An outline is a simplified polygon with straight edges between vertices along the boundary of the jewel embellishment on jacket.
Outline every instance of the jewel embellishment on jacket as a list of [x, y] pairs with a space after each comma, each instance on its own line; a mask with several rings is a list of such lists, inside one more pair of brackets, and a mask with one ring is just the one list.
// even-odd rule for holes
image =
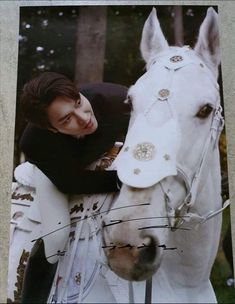
[[135, 159], [142, 161], [148, 161], [153, 159], [156, 151], [155, 148], [155, 147], [152, 143], [146, 142], [142, 142], [144, 143], [137, 144], [134, 150], [133, 151], [133, 155]]

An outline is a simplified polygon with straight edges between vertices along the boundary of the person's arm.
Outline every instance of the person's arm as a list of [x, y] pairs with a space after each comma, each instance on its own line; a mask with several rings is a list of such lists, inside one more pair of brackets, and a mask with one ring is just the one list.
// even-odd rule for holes
[[20, 146], [21, 150], [25, 153], [27, 160], [37, 166], [52, 182], [60, 191], [69, 194], [87, 194], [113, 192], [118, 191], [118, 180], [116, 171], [100, 171], [86, 170], [86, 167], [94, 160], [99, 158], [106, 151], [106, 146], [110, 145], [110, 143], [103, 143], [103, 148], [94, 142], [94, 146], [90, 145], [86, 145], [86, 150], [83, 144], [80, 150], [77, 146], [77, 140], [48, 132], [29, 125], [26, 129], [21, 139]]
[[69, 194], [86, 194], [99, 193], [114, 192], [118, 191], [118, 180], [116, 171], [105, 171], [83, 170], [79, 170], [78, 167], [79, 165], [77, 159], [71, 159], [68, 161], [63, 163], [59, 160], [54, 160], [47, 163], [38, 163], [37, 165], [41, 170], [56, 186], [61, 192]]

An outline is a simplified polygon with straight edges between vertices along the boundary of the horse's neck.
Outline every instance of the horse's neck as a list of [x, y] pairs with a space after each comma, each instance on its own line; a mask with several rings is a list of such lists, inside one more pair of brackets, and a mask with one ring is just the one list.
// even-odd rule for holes
[[185, 284], [180, 284], [167, 275], [162, 266], [158, 273], [153, 277], [153, 281], [154, 291], [153, 296], [152, 303], [217, 303], [215, 295], [211, 284], [209, 280], [205, 280], [200, 284], [193, 286], [190, 285], [191, 279], [194, 275], [194, 272], [191, 272], [191, 276]]
[[219, 214], [219, 218], [213, 218], [198, 229], [198, 231], [186, 231], [180, 230], [170, 233], [171, 236], [169, 240], [170, 244], [178, 249], [163, 252], [164, 255], [161, 266], [155, 276], [153, 284], [157, 294], [156, 297], [156, 302], [161, 303], [216, 303], [214, 292], [209, 279], [211, 270], [218, 247], [220, 229], [221, 217]]

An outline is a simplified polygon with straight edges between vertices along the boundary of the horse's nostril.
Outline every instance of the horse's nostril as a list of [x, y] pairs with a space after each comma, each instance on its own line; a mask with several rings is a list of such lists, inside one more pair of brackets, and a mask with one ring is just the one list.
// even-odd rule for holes
[[139, 258], [138, 262], [142, 264], [148, 263], [152, 263], [154, 260], [156, 256], [157, 252], [157, 245], [155, 239], [153, 237], [149, 236], [148, 239], [149, 240], [147, 245], [143, 245], [145, 246], [140, 250]]

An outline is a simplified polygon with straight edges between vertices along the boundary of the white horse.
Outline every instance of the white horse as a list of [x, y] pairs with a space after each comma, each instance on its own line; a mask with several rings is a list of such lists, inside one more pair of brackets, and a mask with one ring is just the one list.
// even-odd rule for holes
[[[113, 195], [77, 196], [70, 198], [71, 227], [69, 240], [64, 252], [51, 252], [51, 257], [61, 255], [55, 279], [48, 302], [61, 303], [109, 303], [142, 302], [150, 300], [151, 291], [149, 278], [152, 277], [152, 302], [216, 302], [215, 296], [209, 280], [210, 272], [217, 252], [221, 223], [220, 175], [218, 144], [219, 134], [223, 126], [217, 81], [218, 67], [220, 61], [217, 14], [210, 8], [201, 27], [196, 49], [169, 47], [161, 31], [154, 8], [144, 26], [141, 47], [142, 55], [147, 65], [147, 71], [128, 92], [133, 106], [129, 131], [123, 148], [115, 162], [110, 166], [114, 156], [106, 156], [99, 164], [99, 168], [116, 167], [123, 184], [120, 194], [112, 205]], [[18, 182], [13, 185], [13, 196], [9, 266], [9, 296], [11, 300], [19, 301], [25, 267], [33, 244], [32, 240], [40, 237], [55, 242], [58, 231], [68, 230], [68, 226], [61, 221], [46, 234], [37, 209], [38, 205], [37, 190], [26, 175], [16, 174]], [[45, 178], [45, 183], [49, 188], [54, 186]], [[107, 210], [111, 210], [106, 217], [102, 217]]]
[[[111, 270], [124, 279], [138, 282], [132, 285], [132, 294], [134, 302], [144, 302], [145, 284], [137, 281], [147, 280], [149, 286], [152, 277], [152, 303], [212, 303], [217, 301], [210, 280], [210, 272], [215, 259], [219, 243], [221, 224], [221, 179], [218, 140], [223, 124], [217, 80], [220, 57], [218, 21], [217, 13], [210, 7], [201, 26], [198, 39], [194, 49], [187, 47], [169, 47], [160, 27], [154, 8], [144, 25], [141, 43], [141, 52], [146, 64], [147, 72], [129, 89], [128, 100], [133, 107], [129, 129], [124, 146], [115, 161], [119, 177], [123, 183], [119, 196], [114, 205], [117, 210], [109, 213], [104, 220], [103, 237], [106, 247], [105, 251]], [[135, 204], [135, 210], [124, 207]], [[151, 289], [147, 286], [147, 294], [151, 293]]]

